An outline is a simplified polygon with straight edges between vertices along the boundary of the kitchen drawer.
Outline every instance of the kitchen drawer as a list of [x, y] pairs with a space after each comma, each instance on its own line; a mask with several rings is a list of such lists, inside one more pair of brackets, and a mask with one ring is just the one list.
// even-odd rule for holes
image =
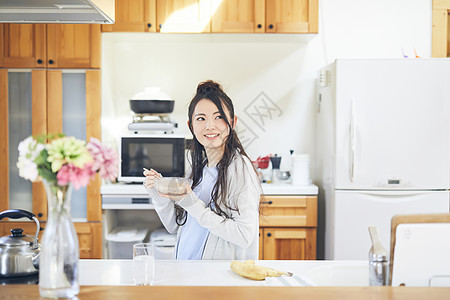
[[317, 227], [317, 196], [282, 196], [267, 196], [261, 197], [261, 204], [260, 227]]

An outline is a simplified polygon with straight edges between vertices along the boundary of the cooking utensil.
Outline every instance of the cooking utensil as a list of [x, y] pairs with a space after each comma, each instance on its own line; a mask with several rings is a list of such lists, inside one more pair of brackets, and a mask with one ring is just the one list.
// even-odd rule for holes
[[271, 155], [270, 160], [272, 164], [272, 177], [271, 182], [274, 183], [278, 183], [280, 180], [280, 169], [281, 157], [277, 156], [277, 154], [274, 155], [276, 156], [272, 156]]
[[35, 274], [21, 276], [17, 276], [11, 277], [12, 276], [6, 277], [0, 277], [0, 287], [1, 285], [18, 284], [22, 284], [35, 285], [39, 283], [39, 274], [37, 273], [33, 273]]
[[389, 269], [388, 271], [389, 264], [387, 260], [387, 252], [382, 246], [378, 236], [378, 230], [376, 226], [369, 226], [369, 231], [372, 242], [372, 246], [369, 252], [369, 286], [382, 286], [387, 285], [388, 279]]
[[130, 106], [131, 110], [135, 113], [148, 114], [161, 114], [170, 113], [173, 111], [174, 107], [174, 100], [141, 100], [131, 99], [130, 102]]
[[0, 262], [1, 260], [0, 276], [4, 276], [8, 277], [30, 275], [38, 272], [39, 264], [40, 246], [38, 242], [38, 236], [40, 228], [39, 220], [30, 212], [23, 210], [8, 210], [0, 213], [0, 220], [4, 218], [19, 219], [25, 217], [35, 221], [37, 226], [36, 233], [34, 237], [22, 234], [24, 229], [18, 228], [11, 229], [11, 235], [2, 237], [0, 239]]
[[279, 175], [279, 179], [282, 181], [288, 181], [286, 180], [290, 179], [291, 175], [289, 171], [280, 171]]
[[159, 87], [145, 87], [143, 92], [141, 92], [133, 96], [130, 101], [130, 107], [133, 112], [139, 114], [163, 114], [172, 113], [174, 106], [174, 100], [168, 95], [162, 92]]
[[271, 155], [270, 160], [272, 164], [272, 168], [275, 169], [280, 169], [281, 157], [276, 154], [274, 155], [276, 156], [272, 156]]

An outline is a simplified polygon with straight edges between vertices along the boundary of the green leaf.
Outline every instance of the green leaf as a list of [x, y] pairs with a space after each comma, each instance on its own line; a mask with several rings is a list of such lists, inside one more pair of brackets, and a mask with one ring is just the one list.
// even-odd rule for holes
[[51, 171], [51, 169], [42, 166], [38, 166], [38, 172], [41, 177], [50, 183], [57, 183], [56, 174]]
[[40, 134], [42, 135], [37, 135], [33, 137], [37, 142], [41, 144], [45, 144], [46, 142], [46, 135], [44, 134]]
[[38, 166], [41, 165], [45, 164], [47, 161], [48, 154], [46, 149], [42, 150], [39, 154], [35, 159], [34, 161]]
[[51, 133], [47, 134], [42, 134], [33, 136], [33, 137], [38, 143], [45, 144], [46, 144], [48, 139], [50, 141], [57, 138], [65, 137], [65, 134], [63, 133]]

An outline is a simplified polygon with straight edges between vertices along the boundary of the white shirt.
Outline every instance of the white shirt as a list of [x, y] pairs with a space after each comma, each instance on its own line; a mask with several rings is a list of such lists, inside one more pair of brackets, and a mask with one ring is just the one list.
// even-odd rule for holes
[[[177, 243], [177, 247], [176, 260], [201, 260], [203, 255], [203, 251], [210, 231], [206, 228], [201, 226], [193, 216], [187, 213], [187, 220], [183, 227], [184, 227], [183, 232], [180, 236]], [[211, 202], [211, 193], [216, 182], [218, 173], [216, 167], [209, 167], [205, 166], [203, 170], [201, 183], [195, 187], [193, 191], [197, 196], [201, 200], [207, 205]]]

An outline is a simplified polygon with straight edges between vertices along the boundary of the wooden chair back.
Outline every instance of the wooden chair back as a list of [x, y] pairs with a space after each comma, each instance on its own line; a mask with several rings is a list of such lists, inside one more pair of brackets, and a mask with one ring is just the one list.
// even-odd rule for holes
[[409, 223], [409, 224], [432, 223], [450, 223], [450, 213], [446, 214], [420, 214], [402, 215], [398, 215], [394, 216], [391, 220], [391, 233], [390, 254], [389, 277], [389, 285], [392, 285], [393, 266], [394, 258], [394, 252], [396, 241], [396, 236], [397, 226], [400, 224]]

